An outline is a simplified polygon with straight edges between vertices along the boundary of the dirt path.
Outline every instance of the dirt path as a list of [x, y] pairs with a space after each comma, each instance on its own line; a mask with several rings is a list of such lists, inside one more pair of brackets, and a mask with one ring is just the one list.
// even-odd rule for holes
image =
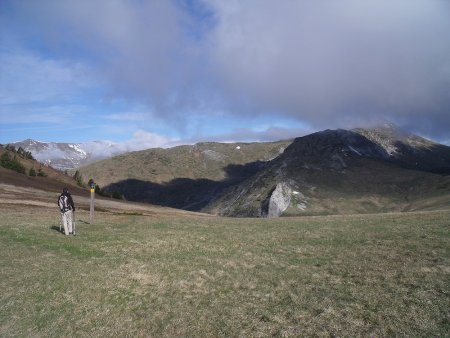
[[[55, 209], [57, 208], [56, 201], [59, 194], [54, 192], [49, 192], [33, 188], [28, 188], [16, 186], [8, 184], [0, 183], [0, 204], [10, 204], [36, 206]], [[182, 210], [131, 202], [107, 199], [96, 196], [95, 203], [95, 207], [103, 209], [102, 211], [121, 212], [138, 212], [144, 214], [157, 214], [171, 216], [197, 216], [212, 217], [211, 215], [191, 212]], [[76, 207], [88, 210], [90, 205], [90, 198], [88, 197], [72, 194]]]
[[0, 197], [0, 204], [11, 204], [28, 205], [39, 206], [51, 208], [55, 208], [55, 204], [37, 201], [26, 200], [20, 199], [22, 200], [12, 199], [1, 199]]

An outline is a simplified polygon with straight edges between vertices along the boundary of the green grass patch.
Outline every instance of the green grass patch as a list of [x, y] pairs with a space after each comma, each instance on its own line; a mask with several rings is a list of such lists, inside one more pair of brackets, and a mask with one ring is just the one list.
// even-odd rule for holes
[[308, 336], [449, 336], [450, 280], [450, 212], [266, 219], [244, 219], [176, 217], [163, 217], [106, 213], [99, 214], [92, 226], [83, 222], [89, 213], [80, 211], [76, 237], [62, 235], [48, 226], [55, 221], [52, 215], [30, 208], [31, 216], [2, 209], [0, 224], [0, 262], [1, 266], [0, 293], [0, 336], [191, 336], [195, 337], [272, 336], [287, 337]]
[[33, 233], [29, 233], [18, 230], [12, 230], [0, 228], [0, 235], [3, 241], [7, 242], [7, 241], [20, 243], [27, 247], [36, 248], [41, 248], [48, 251], [54, 251], [59, 252], [63, 251], [77, 258], [83, 258], [100, 257], [104, 255], [103, 252], [90, 248], [84, 245], [70, 241], [63, 240], [55, 241], [49, 241]]
[[145, 215], [141, 212], [117, 212], [119, 213], [113, 213], [116, 215], [135, 216], [141, 216]]

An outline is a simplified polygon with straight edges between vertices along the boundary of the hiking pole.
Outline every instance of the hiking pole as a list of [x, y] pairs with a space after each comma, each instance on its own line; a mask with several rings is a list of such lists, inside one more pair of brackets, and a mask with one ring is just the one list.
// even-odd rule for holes
[[59, 218], [59, 232], [61, 232], [61, 234], [64, 230], [64, 224], [62, 214], [61, 212], [61, 216]]
[[76, 235], [75, 230], [76, 223], [75, 218], [75, 211], [73, 211], [72, 227], [72, 234], [75, 235]]

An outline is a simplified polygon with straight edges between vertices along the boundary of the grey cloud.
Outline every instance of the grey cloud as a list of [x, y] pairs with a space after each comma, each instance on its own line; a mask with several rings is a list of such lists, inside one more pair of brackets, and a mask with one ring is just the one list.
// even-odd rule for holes
[[218, 25], [213, 33], [213, 53], [216, 67], [233, 109], [252, 111], [278, 111], [308, 121], [317, 127], [346, 126], [355, 122], [379, 119], [389, 119], [407, 124], [417, 130], [423, 129], [420, 120], [428, 120], [434, 127], [433, 133], [447, 133], [450, 129], [450, 3], [437, 0], [387, 0], [301, 1], [283, 2], [267, 0], [253, 1], [233, 1], [229, 2], [211, 1], [218, 14]]
[[292, 128], [271, 127], [266, 129], [257, 131], [253, 130], [249, 128], [242, 128], [234, 130], [232, 132], [224, 134], [216, 135], [212, 137], [204, 138], [196, 138], [192, 139], [189, 143], [195, 143], [203, 141], [232, 142], [255, 142], [253, 141], [263, 142], [285, 140], [291, 139], [309, 134], [314, 131], [308, 129]]
[[[351, 127], [375, 121], [388, 119], [428, 136], [447, 140], [450, 132], [450, 2], [441, 0], [342, 0], [338, 1], [200, 0], [192, 2], [209, 10], [208, 24], [179, 5], [182, 1], [58, 1], [42, 0], [34, 2], [18, 1], [16, 6], [28, 23], [33, 23], [34, 34], [46, 41], [48, 46], [60, 52], [82, 57], [88, 56], [98, 78], [110, 85], [112, 95], [143, 101], [158, 114], [175, 124], [183, 125], [187, 119], [195, 119], [196, 112], [223, 111], [237, 115], [280, 114], [296, 118], [316, 128]], [[197, 28], [202, 34], [195, 34]]]

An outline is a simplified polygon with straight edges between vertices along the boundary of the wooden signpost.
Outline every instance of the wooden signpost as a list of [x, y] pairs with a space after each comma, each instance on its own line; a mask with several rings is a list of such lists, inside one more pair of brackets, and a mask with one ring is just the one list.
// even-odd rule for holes
[[91, 195], [90, 202], [90, 210], [89, 223], [92, 224], [94, 219], [94, 210], [95, 192], [95, 184], [92, 180], [90, 183], [90, 193], [91, 191], [90, 197]]

